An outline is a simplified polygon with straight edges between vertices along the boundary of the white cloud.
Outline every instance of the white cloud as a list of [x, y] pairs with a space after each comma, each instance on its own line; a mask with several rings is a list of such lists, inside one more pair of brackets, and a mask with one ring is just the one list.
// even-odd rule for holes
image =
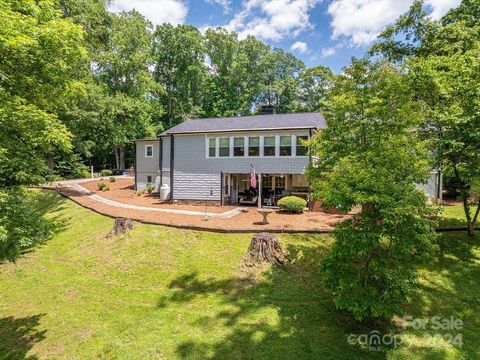
[[128, 11], [134, 9], [138, 11], [155, 25], [159, 25], [165, 23], [170, 23], [174, 25], [183, 24], [188, 13], [188, 9], [183, 0], [134, 0], [136, 1], [128, 0], [113, 0], [109, 7], [111, 11], [116, 12]]
[[301, 41], [297, 41], [291, 46], [291, 50], [297, 51], [302, 54], [307, 52], [308, 51], [308, 47], [307, 43]]
[[321, 56], [323, 57], [327, 57], [332, 55], [335, 54], [336, 51], [335, 48], [331, 47], [326, 47], [328, 48], [322, 48], [321, 51]]
[[240, 38], [244, 38], [249, 35], [253, 35], [259, 38], [266, 40], [278, 41], [288, 37], [294, 38], [307, 29], [311, 28], [312, 26], [309, 20], [309, 11], [321, 1], [319, 0], [248, 0], [243, 3], [243, 7], [225, 27], [228, 30], [237, 32]]
[[[392, 23], [402, 14], [408, 10], [413, 1], [411, 0], [332, 0], [328, 7], [328, 12], [332, 17], [331, 28], [332, 26], [332, 38], [336, 39], [343, 36], [349, 39], [352, 44], [357, 46], [369, 44], [375, 40], [377, 36], [385, 26]], [[425, 3], [431, 12], [431, 18], [437, 19], [444, 15], [449, 9], [458, 5], [461, 0], [426, 0]]]
[[224, 14], [225, 14], [229, 13], [230, 9], [231, 0], [205, 0], [207, 3], [212, 4], [217, 4], [223, 8], [223, 10]]
[[459, 6], [461, 2], [461, 0], [425, 0], [425, 4], [432, 9], [430, 16], [432, 19], [437, 20], [439, 19], [452, 8]]

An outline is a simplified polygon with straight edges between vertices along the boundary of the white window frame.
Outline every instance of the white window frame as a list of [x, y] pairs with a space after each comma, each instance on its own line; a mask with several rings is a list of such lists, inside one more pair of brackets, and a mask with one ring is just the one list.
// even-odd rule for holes
[[[247, 150], [246, 157], [253, 158], [257, 158], [262, 157], [263, 153], [262, 148], [262, 136], [258, 135], [253, 135], [255, 136], [247, 136]], [[258, 144], [259, 151], [259, 155], [251, 156], [249, 154], [250, 141], [248, 140], [251, 138], [258, 138], [259, 143]]]
[[[206, 157], [207, 159], [222, 158], [266, 158], [270, 159], [275, 158], [297, 158], [295, 157], [304, 158], [309, 156], [307, 155], [296, 155], [297, 136], [306, 136], [308, 140], [311, 137], [307, 134], [293, 134], [283, 133], [273, 134], [266, 133], [261, 135], [244, 135], [234, 134], [226, 136], [218, 135], [210, 136], [205, 133], [205, 145]], [[275, 156], [264, 156], [264, 137], [275, 137]], [[291, 155], [280, 156], [280, 140], [281, 136], [286, 136], [291, 138]], [[259, 137], [259, 156], [249, 156], [249, 139], [252, 137]], [[244, 156], [234, 156], [234, 138], [244, 138]], [[220, 138], [229, 138], [229, 156], [219, 156], [220, 146], [219, 148]], [[210, 148], [210, 139], [215, 139], [215, 156], [210, 156], [209, 152]]]
[[[222, 136], [217, 138], [218, 146], [218, 157], [223, 158], [227, 158], [231, 157], [232, 153], [232, 137], [226, 136]], [[220, 153], [220, 140], [223, 139], [227, 139], [228, 141], [228, 149], [229, 151], [228, 156], [221, 156]]]
[[[246, 157], [245, 148], [246, 150], [246, 138], [243, 136], [232, 136], [231, 139], [231, 157], [238, 158], [242, 158]], [[234, 153], [235, 148], [234, 141], [236, 139], [243, 139], [243, 156], [235, 156]]]
[[[278, 152], [279, 157], [283, 158], [287, 158], [294, 157], [294, 154], [293, 139], [295, 135], [279, 135]], [[291, 147], [290, 155], [280, 155], [280, 146], [281, 148], [280, 139], [282, 137], [290, 137], [290, 149]]]
[[[153, 158], [153, 145], [145, 145], [145, 157], [148, 158]], [[148, 152], [148, 148], [151, 148], [151, 154], [149, 157]]]
[[[310, 149], [308, 148], [310, 147], [306, 146], [307, 148], [307, 154], [305, 155], [297, 155], [297, 136], [300, 137], [306, 137], [308, 142], [309, 139], [310, 141], [310, 138], [308, 134], [306, 135], [294, 135], [294, 141], [293, 145], [295, 149], [295, 154], [294, 152], [295, 157], [297, 157], [304, 158], [309, 157], [308, 153]], [[292, 153], [293, 155], [293, 150]]]

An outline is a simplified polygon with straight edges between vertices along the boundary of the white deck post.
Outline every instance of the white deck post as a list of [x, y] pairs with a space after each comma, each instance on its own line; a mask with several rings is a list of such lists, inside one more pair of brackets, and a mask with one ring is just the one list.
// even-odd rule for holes
[[258, 173], [258, 207], [261, 208], [262, 206], [262, 174], [260, 173]]

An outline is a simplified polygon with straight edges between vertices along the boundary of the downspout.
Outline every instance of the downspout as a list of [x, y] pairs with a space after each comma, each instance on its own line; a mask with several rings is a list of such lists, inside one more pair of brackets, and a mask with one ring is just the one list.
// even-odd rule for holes
[[439, 170], [438, 168], [437, 173], [438, 180], [437, 187], [437, 203], [438, 205], [442, 204], [443, 200], [442, 198], [443, 196], [442, 190], [443, 186], [443, 174], [440, 168]]
[[174, 182], [174, 136], [175, 135], [171, 134], [170, 139], [170, 201], [173, 202]]
[[138, 143], [134, 142], [134, 188], [136, 192], [137, 190], [137, 144]]
[[224, 199], [223, 195], [224, 191], [223, 186], [224, 188], [223, 179], [224, 181], [223, 171], [221, 172], [220, 191], [220, 205], [223, 206], [224, 206]]
[[159, 164], [160, 178], [159, 193], [163, 183], [163, 140], [160, 136], [159, 139]]

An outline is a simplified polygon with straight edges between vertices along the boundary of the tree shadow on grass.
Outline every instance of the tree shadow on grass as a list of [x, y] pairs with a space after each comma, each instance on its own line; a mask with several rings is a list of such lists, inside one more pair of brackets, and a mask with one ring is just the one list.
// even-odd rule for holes
[[34, 355], [27, 355], [31, 348], [37, 343], [45, 339], [46, 330], [39, 331], [38, 328], [40, 319], [46, 314], [39, 314], [37, 315], [21, 318], [8, 317], [0, 318], [0, 358], [12, 360], [15, 359], [21, 359], [34, 360], [39, 358]]
[[[274, 266], [266, 270], [263, 276], [255, 281], [234, 277], [226, 279], [204, 278], [195, 271], [173, 280], [168, 287], [174, 292], [159, 299], [158, 306], [164, 308], [174, 304], [192, 302], [202, 297], [219, 296], [220, 304], [213, 315], [200, 315], [189, 324], [205, 332], [205, 339], [183, 341], [177, 347], [177, 354], [184, 359], [352, 359], [356, 358], [369, 359], [385, 359], [385, 352], [376, 352], [350, 345], [347, 341], [348, 335], [352, 333], [360, 334], [371, 331], [371, 325], [359, 324], [346, 314], [340, 313], [336, 310], [331, 296], [322, 286], [322, 274], [319, 268], [319, 259], [324, 255], [326, 248], [319, 245], [318, 241], [308, 244], [308, 236], [296, 235], [304, 240], [301, 244], [288, 245], [286, 249], [292, 261], [283, 266]], [[221, 328], [225, 331], [220, 339], [209, 339], [209, 332], [212, 326], [216, 329]]]
[[427, 331], [419, 334], [424, 336], [430, 330], [431, 334], [443, 334], [450, 333], [454, 335], [461, 334], [463, 338], [463, 346], [455, 344], [454, 349], [459, 357], [473, 359], [480, 358], [480, 349], [477, 342], [480, 337], [480, 289], [478, 285], [480, 281], [480, 235], [473, 238], [468, 236], [463, 232], [448, 232], [440, 234], [437, 242], [439, 246], [438, 261], [422, 270], [422, 276], [419, 282], [419, 291], [413, 298], [408, 307], [408, 313], [415, 318], [431, 319], [435, 315], [447, 320], [451, 317], [462, 320], [463, 324], [463, 329], [433, 330], [427, 327]]

